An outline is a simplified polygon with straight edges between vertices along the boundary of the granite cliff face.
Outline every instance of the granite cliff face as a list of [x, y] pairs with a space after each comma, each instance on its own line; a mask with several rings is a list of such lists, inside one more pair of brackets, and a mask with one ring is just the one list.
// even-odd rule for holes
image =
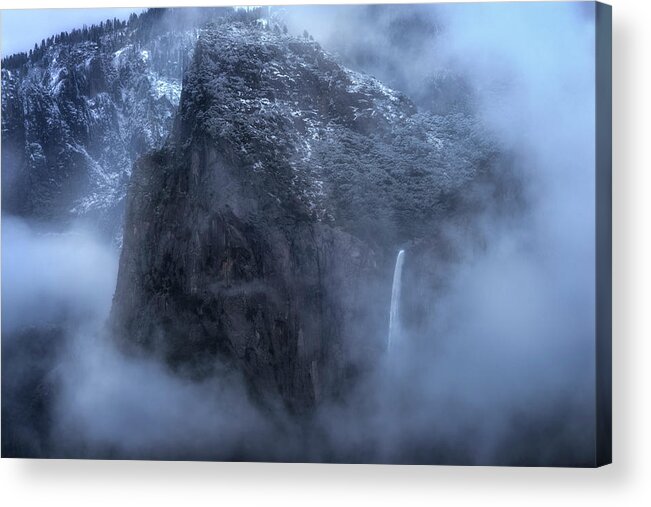
[[424, 241], [448, 214], [462, 215], [472, 209], [470, 188], [490, 172], [496, 153], [472, 118], [460, 115], [445, 117], [420, 114], [408, 99], [374, 79], [342, 67], [315, 42], [284, 35], [263, 23], [221, 22], [202, 30], [185, 78], [173, 131], [167, 146], [140, 159], [134, 169], [127, 197], [123, 248], [111, 319], [114, 332], [126, 347], [161, 355], [176, 371], [194, 378], [209, 376], [224, 367], [243, 371], [256, 400], [280, 399], [295, 412], [304, 412], [322, 400], [340, 397], [384, 351], [393, 257], [399, 244]]

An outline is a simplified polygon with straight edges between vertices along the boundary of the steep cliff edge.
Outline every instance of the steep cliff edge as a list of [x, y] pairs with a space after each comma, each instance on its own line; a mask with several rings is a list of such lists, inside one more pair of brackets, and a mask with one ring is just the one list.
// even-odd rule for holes
[[472, 210], [469, 188], [489, 173], [497, 154], [474, 119], [463, 115], [435, 116], [418, 113], [412, 103], [376, 80], [344, 68], [314, 42], [283, 35], [264, 24], [223, 22], [203, 30], [185, 78], [174, 129], [167, 146], [138, 160], [127, 193], [123, 248], [111, 319], [117, 338], [126, 346], [158, 354], [179, 372], [199, 379], [227, 366], [242, 371], [258, 399], [276, 395], [298, 413], [323, 400], [341, 396], [363, 370], [378, 359], [385, 345], [392, 268], [386, 269], [400, 243], [425, 239], [447, 216]]

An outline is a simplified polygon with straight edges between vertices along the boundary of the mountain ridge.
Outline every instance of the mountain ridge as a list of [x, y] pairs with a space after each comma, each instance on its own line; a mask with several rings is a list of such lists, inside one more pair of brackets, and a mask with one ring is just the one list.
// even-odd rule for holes
[[327, 400], [342, 397], [384, 352], [391, 262], [397, 246], [407, 241], [427, 244], [450, 213], [461, 217], [473, 213], [472, 185], [491, 170], [497, 152], [475, 120], [462, 115], [445, 118], [418, 112], [408, 99], [375, 80], [342, 67], [316, 43], [280, 33], [259, 23], [221, 22], [203, 29], [186, 75], [174, 129], [165, 147], [139, 158], [128, 189], [123, 246], [111, 318], [113, 332], [126, 348], [160, 356], [177, 372], [199, 378], [212, 375], [226, 364], [243, 372], [253, 393], [260, 399], [278, 398], [295, 413], [302, 413]]

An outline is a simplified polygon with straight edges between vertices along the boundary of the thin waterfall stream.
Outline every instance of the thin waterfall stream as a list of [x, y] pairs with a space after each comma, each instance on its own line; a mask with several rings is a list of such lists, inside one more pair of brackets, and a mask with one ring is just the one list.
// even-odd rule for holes
[[387, 348], [387, 350], [391, 350], [394, 345], [399, 341], [401, 332], [400, 313], [401, 282], [404, 259], [404, 250], [400, 250], [397, 256], [394, 271], [392, 289], [390, 310], [389, 329]]

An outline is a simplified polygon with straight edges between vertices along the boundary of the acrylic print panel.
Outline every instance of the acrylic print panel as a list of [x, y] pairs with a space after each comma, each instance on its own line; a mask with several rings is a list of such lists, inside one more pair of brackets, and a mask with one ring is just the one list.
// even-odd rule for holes
[[2, 457], [281, 461], [300, 462], [551, 466], [595, 466], [610, 462], [610, 8], [599, 4], [573, 2], [333, 6], [120, 10], [2, 11]]

